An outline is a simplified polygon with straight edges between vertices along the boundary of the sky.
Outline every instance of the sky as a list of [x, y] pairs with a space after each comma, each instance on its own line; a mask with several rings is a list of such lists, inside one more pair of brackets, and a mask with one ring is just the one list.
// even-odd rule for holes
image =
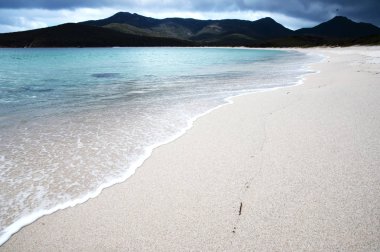
[[265, 17], [271, 17], [288, 28], [297, 29], [304, 27], [311, 27], [328, 20], [337, 15], [345, 16], [357, 22], [368, 22], [380, 26], [380, 0], [0, 0], [0, 33], [26, 30], [56, 25], [69, 22], [76, 22], [106, 18], [120, 11], [125, 11], [155, 18], [176, 17], [203, 19], [220, 19], [233, 18], [253, 21]]

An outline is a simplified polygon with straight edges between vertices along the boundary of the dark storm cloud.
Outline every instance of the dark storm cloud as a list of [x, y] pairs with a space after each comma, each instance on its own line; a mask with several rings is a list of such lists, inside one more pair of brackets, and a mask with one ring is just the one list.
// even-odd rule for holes
[[103, 5], [107, 3], [107, 1], [102, 1], [80, 0], [27, 0], [0, 0], [0, 8], [14, 9], [21, 8], [30, 8], [53, 9], [66, 9], [64, 8], [70, 9], [80, 7], [93, 7]]
[[237, 2], [239, 8], [244, 10], [248, 9], [255, 10], [264, 10], [264, 11], [281, 13], [288, 16], [293, 17], [320, 22], [328, 19], [336, 15], [340, 15], [363, 21], [370, 21], [379, 24], [380, 20], [379, 10], [380, 10], [380, 0], [318, 0], [314, 1], [310, 0], [266, 1], [241, 0]]
[[355, 20], [370, 22], [380, 25], [380, 16], [379, 12], [380, 8], [380, 0], [234, 0], [224, 0], [222, 1], [211, 0], [207, 1], [193, 1], [192, 5], [193, 9], [201, 11], [226, 11], [236, 9], [234, 10], [248, 11], [264, 11], [272, 13], [279, 13], [290, 17], [297, 18], [318, 22], [325, 21], [337, 15], [346, 16]]

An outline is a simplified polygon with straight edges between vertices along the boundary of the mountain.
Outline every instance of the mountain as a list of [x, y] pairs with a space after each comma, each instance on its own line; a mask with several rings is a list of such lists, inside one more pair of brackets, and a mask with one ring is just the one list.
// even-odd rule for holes
[[51, 27], [21, 32], [0, 34], [0, 46], [3, 47], [101, 47], [124, 46], [189, 46], [194, 44], [190, 42], [169, 38], [162, 38], [142, 36], [133, 35], [120, 32], [105, 28], [93, 26], [89, 26], [80, 24], [70, 23]]
[[358, 44], [363, 45], [380, 45], [380, 28], [368, 23], [357, 23], [345, 17], [337, 17], [311, 28], [305, 28], [294, 31], [288, 29], [269, 17], [253, 21], [233, 19], [215, 20], [199, 20], [186, 18], [174, 18], [156, 19], [126, 12], [120, 12], [108, 18], [97, 20], [92, 20], [79, 23], [71, 23], [45, 28], [21, 32], [0, 34], [0, 47], [101, 47], [124, 46], [236, 46], [259, 47], [298, 47], [321, 46], [346, 46]]
[[116, 23], [121, 24], [129, 24], [136, 27], [142, 28], [146, 28], [159, 25], [158, 21], [158, 19], [142, 16], [137, 14], [133, 14], [126, 12], [118, 12], [112, 16], [104, 19], [97, 20], [93, 20], [82, 22], [82, 24], [97, 26], [104, 26], [110, 24]]
[[337, 38], [356, 38], [373, 35], [380, 34], [380, 28], [368, 23], [358, 23], [351, 20], [345, 17], [337, 16], [332, 19], [326, 22], [320, 24], [312, 28], [303, 28], [296, 31], [295, 33], [301, 35], [318, 36], [322, 37]]
[[186, 40], [205, 42], [214, 42], [228, 38], [232, 35], [246, 38], [250, 40], [264, 39], [273, 38], [291, 35], [293, 31], [283, 26], [270, 18], [266, 18], [255, 21], [249, 21], [233, 19], [219, 20], [202, 20], [190, 19], [174, 18], [156, 19], [126, 12], [119, 12], [109, 18], [84, 22], [81, 24], [104, 27], [131, 34], [146, 35], [157, 37], [168, 37]]

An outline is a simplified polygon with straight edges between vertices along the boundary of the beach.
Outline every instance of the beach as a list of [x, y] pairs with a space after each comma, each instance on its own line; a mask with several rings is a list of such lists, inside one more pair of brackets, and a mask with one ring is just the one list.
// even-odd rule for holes
[[23, 228], [0, 247], [0, 251], [230, 251], [380, 251], [380, 47], [351, 47], [347, 48], [330, 48], [296, 49], [328, 56], [325, 60], [311, 66], [319, 73], [307, 75], [302, 85], [255, 93], [233, 98], [233, 103], [221, 107], [197, 119], [192, 128], [174, 141], [156, 148], [134, 175], [124, 182], [105, 189], [99, 196], [72, 208], [68, 208], [43, 217]]

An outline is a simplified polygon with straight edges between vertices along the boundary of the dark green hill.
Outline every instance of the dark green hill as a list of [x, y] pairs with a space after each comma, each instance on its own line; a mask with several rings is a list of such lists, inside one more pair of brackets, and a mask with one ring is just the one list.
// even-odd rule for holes
[[351, 43], [351, 44], [356, 45], [380, 45], [380, 35], [372, 35], [370, 36], [362, 37], [357, 39], [353, 39]]
[[101, 27], [91, 26], [79, 24], [68, 23], [68, 24], [22, 32], [0, 34], [0, 46], [3, 47], [101, 47], [124, 46], [190, 46], [194, 44], [192, 42], [179, 40], [170, 38], [162, 38], [142, 36], [128, 34]]
[[124, 24], [128, 24], [137, 27], [142, 28], [146, 28], [158, 25], [160, 20], [152, 18], [143, 16], [137, 14], [133, 14], [126, 12], [119, 12], [114, 15], [110, 17], [103, 19], [97, 20], [93, 20], [82, 22], [82, 24], [88, 25], [99, 26], [103, 26], [114, 23]]
[[295, 31], [286, 28], [271, 18], [265, 18], [254, 21], [232, 19], [218, 20], [203, 20], [175, 18], [156, 19], [126, 12], [120, 12], [106, 19], [88, 21], [77, 24], [70, 23], [47, 28], [12, 33], [0, 34], [0, 47], [101, 47], [124, 46], [236, 46], [259, 47], [298, 47], [321, 46], [377, 45], [379, 46], [380, 28], [370, 24], [354, 22], [344, 17], [336, 17], [312, 28], [305, 28]]
[[190, 19], [174, 18], [156, 19], [126, 12], [120, 12], [110, 17], [105, 19], [94, 21], [87, 21], [82, 24], [105, 27], [131, 34], [135, 34], [176, 38], [186, 40], [190, 40], [208, 42], [217, 40], [219, 38], [234, 34], [238, 34], [253, 40], [258, 39], [267, 39], [291, 35], [293, 32], [270, 18], [265, 18], [255, 21], [249, 21], [233, 19], [219, 20], [202, 20]]
[[371, 24], [365, 23], [358, 23], [351, 20], [345, 17], [338, 16], [328, 21], [323, 23], [322, 23], [312, 28], [303, 28], [296, 31], [296, 34], [301, 35], [318, 36], [322, 37], [335, 38], [355, 38], [373, 35], [380, 34], [380, 28], [377, 27]]

